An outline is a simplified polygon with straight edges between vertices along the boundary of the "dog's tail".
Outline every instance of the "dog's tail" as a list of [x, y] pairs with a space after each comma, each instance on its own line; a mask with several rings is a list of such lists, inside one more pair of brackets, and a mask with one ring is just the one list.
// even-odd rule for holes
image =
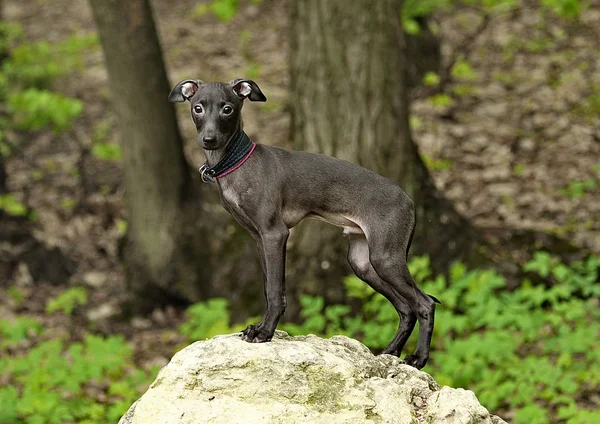
[[442, 303], [435, 297], [431, 295], [428, 295], [435, 303], [440, 304]]

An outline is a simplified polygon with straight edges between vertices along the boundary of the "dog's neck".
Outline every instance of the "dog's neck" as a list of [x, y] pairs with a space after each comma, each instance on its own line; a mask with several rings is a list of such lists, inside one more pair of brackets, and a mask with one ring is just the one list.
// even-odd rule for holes
[[231, 141], [227, 141], [229, 142], [222, 148], [213, 150], [208, 150], [204, 149], [204, 151], [207, 161], [208, 165], [211, 167], [215, 166], [222, 158], [224, 156]]
[[203, 149], [207, 160], [208, 165], [211, 167], [215, 166], [223, 157], [231, 147], [234, 141], [238, 138], [240, 134], [243, 129], [243, 125], [241, 121], [236, 131], [232, 133], [228, 140], [223, 147], [213, 150]]

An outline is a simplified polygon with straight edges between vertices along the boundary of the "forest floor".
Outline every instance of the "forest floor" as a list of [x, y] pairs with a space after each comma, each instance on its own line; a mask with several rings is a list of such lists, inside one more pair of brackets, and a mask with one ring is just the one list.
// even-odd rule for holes
[[[443, 66], [442, 83], [414, 89], [411, 122], [415, 139], [437, 185], [454, 203], [460, 212], [480, 227], [535, 230], [563, 237], [578, 246], [600, 254], [600, 2], [592, 0], [590, 8], [575, 22], [566, 22], [529, 4], [509, 13], [495, 12], [488, 15], [472, 8], [436, 13], [432, 24], [442, 39]], [[164, 329], [173, 329], [182, 321], [182, 312], [173, 308], [158, 310], [149, 317], [120, 323], [110, 319], [118, 314], [118, 286], [125, 283], [118, 259], [118, 243], [123, 235], [124, 213], [121, 163], [99, 159], [90, 153], [95, 143], [120, 143], [100, 45], [85, 53], [85, 66], [77, 73], [58, 80], [52, 87], [85, 102], [84, 112], [69, 131], [58, 134], [49, 131], [10, 135], [19, 141], [19, 149], [7, 160], [9, 190], [36, 212], [34, 237], [47, 245], [58, 247], [70, 260], [71, 277], [59, 286], [33, 280], [31, 270], [22, 262], [7, 285], [21, 286], [27, 300], [16, 307], [8, 296], [0, 296], [0, 318], [23, 312], [44, 321], [45, 328], [60, 329], [60, 319], [44, 313], [46, 302], [69, 285], [83, 285], [90, 290], [89, 308], [81, 315], [82, 322], [92, 321], [100, 332], [120, 332], [132, 337], [141, 365], [162, 364], [170, 358], [181, 337]], [[226, 24], [209, 14], [198, 16], [198, 0], [152, 1], [171, 82], [186, 78], [227, 81], [244, 76], [257, 80], [270, 100], [262, 106], [248, 105], [245, 110], [245, 123], [248, 134], [258, 142], [289, 147], [288, 68], [288, 42], [287, 1], [242, 2], [237, 15]], [[89, 34], [94, 27], [87, 0], [4, 0], [5, 19], [23, 24], [28, 39], [58, 42], [71, 36]], [[204, 162], [186, 107], [177, 107], [189, 162], [194, 168]], [[3, 246], [0, 254], [18, 252], [17, 246]], [[144, 95], [144, 81], [140, 82], [140, 102]]]

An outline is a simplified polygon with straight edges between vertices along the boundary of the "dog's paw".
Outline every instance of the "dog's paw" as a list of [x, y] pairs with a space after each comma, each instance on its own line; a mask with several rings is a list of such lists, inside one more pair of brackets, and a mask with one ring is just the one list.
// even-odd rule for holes
[[245, 341], [252, 343], [259, 343], [271, 341], [273, 336], [273, 332], [269, 332], [265, 330], [259, 325], [249, 325], [246, 329], [242, 331], [241, 339]]
[[422, 357], [417, 355], [408, 355], [404, 358], [403, 362], [406, 364], [416, 368], [420, 370], [424, 367], [428, 360], [427, 356]]

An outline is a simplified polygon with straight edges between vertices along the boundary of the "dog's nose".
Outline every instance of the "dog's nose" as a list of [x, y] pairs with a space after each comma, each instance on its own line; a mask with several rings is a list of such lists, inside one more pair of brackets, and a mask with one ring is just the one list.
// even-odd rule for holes
[[204, 136], [203, 139], [204, 143], [209, 144], [214, 143], [216, 140], [216, 136]]

